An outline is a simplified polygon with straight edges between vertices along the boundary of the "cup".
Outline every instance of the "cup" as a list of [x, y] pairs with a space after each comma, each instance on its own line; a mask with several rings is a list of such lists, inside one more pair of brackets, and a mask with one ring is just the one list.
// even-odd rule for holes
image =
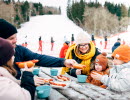
[[50, 95], [51, 86], [45, 85], [40, 86], [36, 87], [37, 95], [37, 96], [39, 99], [43, 99], [49, 97]]
[[87, 75], [77, 75], [78, 82], [81, 83], [86, 83]]
[[57, 76], [58, 72], [58, 69], [51, 69], [50, 71], [50, 75], [53, 76]]
[[40, 70], [39, 68], [35, 69], [34, 68], [33, 73], [34, 75], [38, 75]]

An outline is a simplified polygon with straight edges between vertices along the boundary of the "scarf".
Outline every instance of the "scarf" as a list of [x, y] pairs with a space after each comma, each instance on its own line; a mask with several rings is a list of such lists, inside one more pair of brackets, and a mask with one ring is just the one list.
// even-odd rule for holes
[[[76, 51], [79, 51], [77, 49], [77, 45], [75, 44], [71, 45], [68, 49], [65, 57], [67, 59], [72, 59], [73, 58], [72, 55], [72, 50], [74, 50], [75, 55], [80, 59], [82, 60], [81, 64], [86, 65], [86, 67], [82, 69], [82, 74], [89, 75], [90, 74], [90, 70], [91, 60], [94, 55], [95, 55], [95, 50], [96, 52], [95, 46], [91, 40], [90, 45], [91, 49], [90, 50], [88, 53], [84, 54], [80, 54]], [[62, 67], [61, 73], [62, 75], [66, 73], [67, 72], [69, 72], [69, 68], [65, 67]]]

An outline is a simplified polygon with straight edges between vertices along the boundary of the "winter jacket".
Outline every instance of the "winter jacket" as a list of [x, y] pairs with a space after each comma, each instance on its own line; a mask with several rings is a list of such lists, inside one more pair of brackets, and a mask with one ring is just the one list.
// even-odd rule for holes
[[88, 76], [86, 82], [100, 87], [105, 88], [107, 87], [101, 82], [101, 81], [93, 79], [91, 76], [91, 73], [95, 72], [100, 74], [103, 75], [108, 75], [107, 71], [108, 72], [107, 68], [105, 71], [99, 72], [95, 70], [91, 71], [90, 75]]
[[[31, 60], [36, 59], [40, 60], [38, 61], [40, 62], [36, 63], [36, 65], [46, 67], [60, 67], [64, 66], [64, 60], [66, 60], [62, 58], [58, 58], [46, 55], [41, 55], [37, 53], [35, 53], [29, 50], [29, 49], [19, 45], [17, 45], [15, 49], [15, 58], [14, 62], [19, 62]], [[21, 73], [20, 69], [15, 63], [15, 69], [16, 69], [18, 74], [17, 74], [16, 78], [19, 79], [20, 79]]]
[[[34, 84], [33, 77], [31, 72], [23, 72], [23, 76], [24, 76], [21, 80], [21, 85], [20, 87], [20, 82], [8, 72], [5, 68], [1, 67], [0, 68], [0, 100], [27, 100], [33, 100], [34, 98], [35, 88]], [[31, 95], [33, 95], [32, 96], [32, 99], [31, 99]], [[32, 94], [30, 95], [30, 93]], [[28, 80], [29, 79], [31, 80]]]
[[120, 42], [116, 42], [113, 46], [112, 49], [112, 53], [119, 45], [120, 47]]
[[64, 44], [60, 51], [59, 57], [61, 58], [65, 58], [65, 57], [67, 50], [69, 47], [65, 42]]
[[121, 93], [130, 92], [130, 62], [120, 65], [114, 65], [110, 70], [110, 75], [108, 76], [109, 75], [105, 75], [101, 78], [101, 82], [105, 84], [106, 86], [107, 84], [108, 89]]

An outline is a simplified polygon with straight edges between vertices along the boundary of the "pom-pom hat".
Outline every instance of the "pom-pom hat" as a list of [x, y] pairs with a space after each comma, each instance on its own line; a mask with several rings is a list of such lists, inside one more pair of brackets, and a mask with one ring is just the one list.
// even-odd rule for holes
[[104, 51], [103, 53], [97, 56], [95, 60], [95, 63], [97, 63], [102, 66], [102, 70], [106, 70], [108, 64], [108, 60], [106, 56], [107, 55]]

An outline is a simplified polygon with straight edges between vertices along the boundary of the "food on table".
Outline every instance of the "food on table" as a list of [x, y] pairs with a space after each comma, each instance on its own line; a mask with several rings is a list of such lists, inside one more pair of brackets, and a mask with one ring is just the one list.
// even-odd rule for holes
[[53, 79], [45, 79], [44, 77], [43, 81], [46, 83], [50, 83], [48, 82], [53, 81]]
[[59, 80], [66, 81], [70, 81], [70, 78], [67, 77], [62, 75], [58, 75], [57, 77]]
[[82, 69], [86, 67], [86, 65], [79, 64], [75, 64], [74, 66], [73, 64], [73, 68], [78, 69]]
[[52, 85], [64, 87], [66, 86], [66, 84], [54, 82], [50, 81], [49, 83]]

